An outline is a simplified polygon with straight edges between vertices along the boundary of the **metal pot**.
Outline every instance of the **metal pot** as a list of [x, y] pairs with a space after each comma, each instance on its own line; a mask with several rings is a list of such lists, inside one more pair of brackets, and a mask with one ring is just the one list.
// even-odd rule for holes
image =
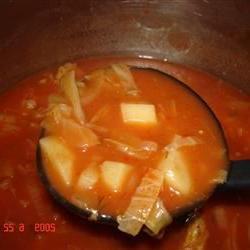
[[107, 1], [89, 0], [59, 0], [49, 1], [39, 0], [35, 1], [29, 0], [16, 1], [12, 0], [1, 0], [0, 8], [0, 90], [5, 88], [33, 72], [74, 59], [88, 56], [109, 55], [125, 55], [149, 57], [154, 57], [199, 68], [216, 75], [247, 91], [250, 91], [250, 69], [248, 65], [250, 57], [250, 18], [248, 14], [250, 10], [250, 3], [243, 0], [220, 0], [216, 1], [208, 0], [199, 1], [171, 0], [162, 1], [158, 0], [111, 0]]

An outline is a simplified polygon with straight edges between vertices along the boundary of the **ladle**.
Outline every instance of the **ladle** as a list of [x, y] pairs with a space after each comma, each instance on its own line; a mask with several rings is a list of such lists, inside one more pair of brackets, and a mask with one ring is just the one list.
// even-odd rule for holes
[[[118, 225], [116, 218], [106, 214], [101, 214], [91, 210], [80, 208], [73, 204], [65, 198], [54, 188], [49, 179], [44, 168], [39, 143], [37, 149], [36, 161], [39, 175], [46, 188], [56, 201], [68, 210], [81, 217], [87, 219], [106, 224], [112, 225], [117, 227]], [[219, 184], [218, 186], [214, 186], [214, 190], [212, 191], [219, 190], [224, 192], [229, 191], [239, 191], [243, 190], [246, 191], [250, 190], [250, 160], [241, 160], [239, 161], [231, 161], [228, 168], [228, 174], [227, 181], [223, 184]], [[190, 93], [198, 98], [210, 112], [221, 131], [223, 139], [224, 138], [223, 131], [216, 117], [212, 111], [202, 98], [191, 89], [184, 83], [169, 75], [155, 69], [147, 68], [142, 68], [146, 70], [151, 70], [159, 72], [169, 79], [185, 87]], [[171, 215], [176, 219], [180, 217], [187, 216], [193, 216], [209, 197], [207, 197], [202, 200], [198, 201], [191, 206], [189, 205], [178, 211], [178, 213]], [[42, 138], [46, 131], [42, 131], [41, 136]], [[226, 141], [224, 146], [227, 148]]]

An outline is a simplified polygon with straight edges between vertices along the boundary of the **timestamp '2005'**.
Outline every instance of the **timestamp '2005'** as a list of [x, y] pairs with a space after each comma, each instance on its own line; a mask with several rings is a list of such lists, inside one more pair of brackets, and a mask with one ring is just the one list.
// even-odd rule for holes
[[[3, 232], [5, 233], [20, 232], [24, 232], [26, 227], [27, 226], [23, 223], [15, 224], [17, 223], [4, 223], [3, 226]], [[55, 223], [36, 223], [32, 225], [34, 231], [37, 232], [54, 232], [56, 231], [56, 227]]]

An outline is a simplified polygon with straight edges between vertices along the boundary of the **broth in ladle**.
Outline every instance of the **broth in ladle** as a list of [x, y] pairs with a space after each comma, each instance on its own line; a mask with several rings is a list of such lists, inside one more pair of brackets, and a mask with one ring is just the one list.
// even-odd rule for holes
[[90, 218], [96, 220], [100, 214], [110, 216], [118, 222], [118, 229], [135, 236], [145, 227], [155, 236], [165, 227], [172, 222], [172, 217], [189, 207], [207, 198], [217, 184], [225, 181], [228, 162], [226, 147], [221, 129], [217, 121], [205, 103], [189, 89], [178, 82], [155, 70], [129, 67], [124, 64], [115, 64], [78, 76], [79, 67], [73, 64], [68, 64], [58, 69], [57, 78], [56, 94], [50, 97], [50, 104], [42, 125], [44, 129], [44, 135], [40, 140], [40, 147], [43, 165], [49, 183], [64, 200], [85, 211], [90, 211]]

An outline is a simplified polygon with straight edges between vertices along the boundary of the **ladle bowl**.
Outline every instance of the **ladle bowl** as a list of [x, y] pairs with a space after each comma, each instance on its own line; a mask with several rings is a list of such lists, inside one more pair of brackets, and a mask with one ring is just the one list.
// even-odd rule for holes
[[[214, 184], [210, 191], [210, 194], [206, 196], [199, 200], [196, 200], [191, 206], [190, 204], [179, 209], [173, 214], [170, 214], [176, 219], [180, 218], [185, 218], [185, 222], [189, 217], [193, 217], [199, 210], [216, 189], [224, 190], [231, 190], [250, 189], [250, 168], [246, 165], [250, 166], [250, 160], [246, 160], [244, 161], [237, 161], [231, 162], [229, 168], [226, 165], [225, 167], [229, 172], [227, 181], [223, 185], [218, 185]], [[111, 225], [117, 227], [118, 223], [115, 217], [107, 214], [98, 213], [96, 210], [80, 208], [68, 200], [59, 193], [50, 181], [48, 177], [43, 163], [41, 151], [39, 144], [37, 146], [37, 154], [36, 159], [38, 172], [40, 176], [43, 183], [48, 191], [56, 201], [66, 209], [82, 218], [101, 223]], [[180, 85], [192, 95], [200, 101], [201, 105], [203, 105], [208, 111], [221, 132], [221, 137], [223, 140], [225, 148], [227, 151], [227, 146], [222, 128], [219, 122], [213, 112], [201, 97], [197, 94], [189, 87], [184, 83], [169, 75], [158, 70], [150, 68], [136, 67], [132, 66], [133, 68], [137, 68], [149, 71], [155, 71], [161, 74], [165, 77], [174, 82]], [[46, 133], [46, 131], [43, 129], [41, 136], [42, 138]]]

